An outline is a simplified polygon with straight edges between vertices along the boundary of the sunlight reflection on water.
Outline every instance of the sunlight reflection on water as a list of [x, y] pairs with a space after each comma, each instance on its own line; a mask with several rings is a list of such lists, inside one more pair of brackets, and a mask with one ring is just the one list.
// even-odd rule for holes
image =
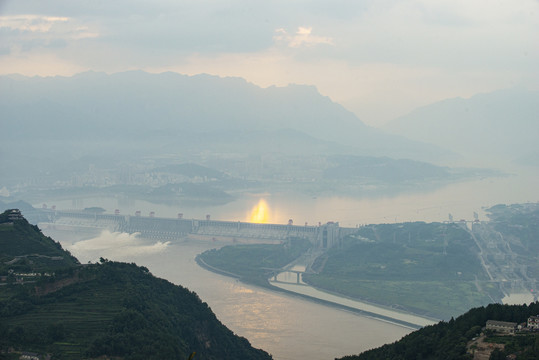
[[[315, 225], [319, 222], [338, 221], [343, 227], [355, 227], [361, 224], [405, 222], [410, 221], [446, 221], [450, 212], [455, 219], [473, 220], [473, 212], [478, 212], [480, 220], [486, 220], [484, 208], [501, 203], [534, 202], [539, 201], [539, 175], [536, 170], [525, 175], [482, 179], [451, 184], [435, 190], [416, 191], [393, 196], [381, 195], [374, 197], [313, 196], [295, 193], [282, 193], [264, 194], [267, 205], [267, 222], [285, 224], [291, 219], [297, 224]], [[177, 205], [155, 204], [140, 200], [133, 200], [127, 203], [115, 198], [87, 198], [74, 200], [66, 199], [51, 199], [46, 202], [50, 205], [56, 205], [58, 209], [71, 209], [75, 205], [79, 208], [97, 206], [105, 208], [111, 213], [118, 208], [123, 215], [133, 215], [138, 209], [146, 216], [151, 211], [155, 211], [155, 216], [175, 218], [179, 212], [183, 213], [185, 219], [205, 219], [206, 214], [211, 214], [211, 219], [234, 221], [251, 221], [251, 211], [260, 201], [259, 194], [244, 194], [234, 201], [224, 205], [195, 207], [178, 204]], [[42, 203], [33, 205], [41, 208]]]

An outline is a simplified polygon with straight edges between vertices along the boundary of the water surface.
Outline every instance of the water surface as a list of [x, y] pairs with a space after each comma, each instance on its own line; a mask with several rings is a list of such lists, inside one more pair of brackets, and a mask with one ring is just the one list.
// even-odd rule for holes
[[[354, 227], [364, 224], [405, 222], [410, 221], [446, 221], [451, 213], [455, 220], [474, 220], [473, 213], [478, 213], [480, 220], [486, 220], [484, 208], [503, 203], [507, 204], [539, 201], [539, 172], [529, 170], [518, 175], [510, 175], [505, 177], [487, 178], [450, 184], [434, 190], [415, 191], [396, 195], [378, 195], [374, 197], [315, 196], [285, 192], [256, 194], [248, 193], [240, 195], [236, 200], [224, 205], [209, 205], [195, 206], [191, 203], [187, 205], [180, 202], [176, 204], [156, 204], [119, 195], [115, 197], [108, 197], [61, 199], [50, 199], [46, 201], [48, 206], [55, 205], [59, 209], [81, 209], [85, 207], [102, 207], [112, 214], [116, 208], [124, 215], [134, 215], [137, 210], [141, 211], [143, 216], [148, 216], [151, 211], [155, 211], [155, 216], [175, 218], [179, 212], [187, 219], [205, 219], [207, 214], [216, 220], [241, 221], [250, 221], [253, 209], [262, 197], [268, 205], [268, 216], [266, 220], [270, 223], [285, 224], [292, 218], [295, 225], [303, 225], [306, 221], [310, 226], [335, 220], [345, 227]], [[43, 204], [33, 204], [38, 208]]]

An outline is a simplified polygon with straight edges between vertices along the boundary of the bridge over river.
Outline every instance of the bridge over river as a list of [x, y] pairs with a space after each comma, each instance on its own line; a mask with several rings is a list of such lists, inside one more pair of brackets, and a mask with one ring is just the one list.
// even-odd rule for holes
[[341, 228], [337, 222], [331, 222], [314, 226], [301, 226], [290, 224], [279, 224], [255, 223], [236, 221], [221, 221], [208, 219], [203, 220], [176, 218], [164, 218], [152, 216], [142, 216], [138, 213], [134, 216], [129, 215], [93, 213], [86, 211], [76, 210], [39, 209], [37, 215], [39, 222], [47, 225], [106, 229], [114, 232], [139, 233], [142, 237], [168, 241], [180, 239], [193, 235], [206, 238], [250, 239], [254, 241], [266, 242], [270, 240], [285, 240], [290, 237], [308, 238], [316, 248], [329, 248], [337, 245], [342, 237], [355, 231], [355, 228]]

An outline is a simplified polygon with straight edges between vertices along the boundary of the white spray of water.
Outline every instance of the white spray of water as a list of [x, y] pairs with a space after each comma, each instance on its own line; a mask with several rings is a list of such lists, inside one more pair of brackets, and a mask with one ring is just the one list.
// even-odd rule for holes
[[163, 242], [159, 241], [152, 244], [148, 244], [147, 240], [140, 239], [138, 233], [132, 234], [123, 233], [104, 230], [99, 236], [94, 238], [77, 242], [67, 248], [68, 250], [82, 262], [86, 262], [90, 261], [95, 262], [101, 257], [111, 260], [128, 261], [139, 255], [148, 254], [155, 254], [165, 251], [170, 242]]

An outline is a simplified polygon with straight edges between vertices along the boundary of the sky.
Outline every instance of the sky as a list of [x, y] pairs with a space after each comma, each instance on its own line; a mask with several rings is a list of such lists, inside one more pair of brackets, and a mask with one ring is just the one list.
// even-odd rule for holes
[[475, 94], [519, 86], [536, 90], [539, 84], [539, 0], [155, 0], [151, 1], [133, 0], [0, 0], [0, 74], [17, 73], [30, 76], [67, 76], [90, 70], [111, 73], [137, 69], [156, 73], [171, 71], [191, 75], [202, 73], [243, 78], [260, 86], [299, 84], [315, 85], [320, 93], [345, 106], [367, 124], [377, 126], [417, 108], [446, 98], [469, 97]]

